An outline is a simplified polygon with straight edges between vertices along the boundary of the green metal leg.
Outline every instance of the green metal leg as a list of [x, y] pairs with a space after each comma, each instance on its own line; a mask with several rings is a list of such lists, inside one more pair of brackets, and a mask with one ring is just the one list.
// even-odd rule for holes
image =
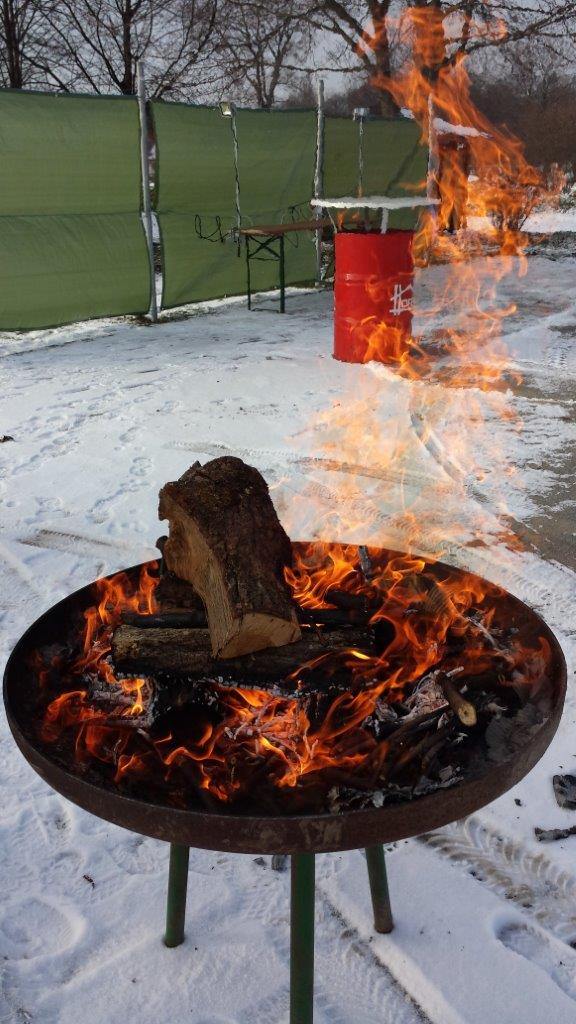
[[185, 920], [189, 857], [189, 847], [175, 844], [170, 845], [170, 857], [166, 925], [164, 941], [165, 945], [171, 948], [180, 945], [184, 940], [184, 924]]
[[390, 933], [393, 928], [393, 920], [390, 901], [384, 851], [382, 845], [378, 845], [365, 849], [374, 915], [374, 926], [376, 931], [380, 933]]
[[315, 877], [315, 856], [312, 852], [292, 855], [291, 860], [291, 949], [290, 972], [290, 1024], [313, 1024], [314, 974], [314, 917]]
[[280, 274], [280, 312], [285, 313], [285, 252], [284, 235], [280, 235], [280, 268], [279, 266]]

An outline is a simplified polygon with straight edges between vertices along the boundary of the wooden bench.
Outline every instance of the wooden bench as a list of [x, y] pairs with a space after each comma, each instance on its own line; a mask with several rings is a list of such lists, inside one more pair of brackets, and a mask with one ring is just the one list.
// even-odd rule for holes
[[[280, 312], [285, 313], [285, 250], [284, 239], [286, 234], [307, 231], [323, 231], [327, 228], [331, 228], [332, 222], [330, 218], [317, 218], [308, 220], [294, 221], [279, 224], [265, 225], [254, 225], [240, 228], [236, 230], [237, 237], [245, 239], [246, 253], [247, 279], [247, 294], [248, 308], [252, 309], [251, 298], [251, 279], [250, 266], [251, 260], [258, 258], [259, 253], [265, 251], [279, 262]], [[278, 248], [274, 247], [278, 242]]]

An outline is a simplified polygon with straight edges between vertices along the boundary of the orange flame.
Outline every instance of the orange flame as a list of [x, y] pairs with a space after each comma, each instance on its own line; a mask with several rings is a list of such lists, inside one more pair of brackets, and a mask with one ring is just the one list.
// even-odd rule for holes
[[[442, 663], [444, 670], [465, 671], [471, 676], [493, 668], [495, 655], [485, 642], [500, 590], [463, 572], [443, 578], [429, 576], [424, 560], [405, 555], [383, 559], [377, 550], [366, 551], [374, 571], [368, 583], [360, 570], [359, 551], [354, 545], [299, 545], [293, 568], [285, 571], [296, 602], [310, 610], [328, 607], [337, 594], [339, 600], [364, 599], [370, 603], [372, 624], [393, 623], [393, 639], [378, 657], [352, 647], [303, 666], [292, 675], [297, 695], [281, 697], [260, 689], [240, 689], [213, 684], [218, 700], [217, 722], [202, 713], [176, 719], [173, 731], [160, 739], [142, 739], [142, 732], [129, 727], [129, 718], [144, 713], [151, 692], [148, 679], [117, 680], [107, 658], [111, 632], [126, 608], [153, 612], [155, 577], [144, 567], [140, 592], [123, 573], [95, 585], [95, 604], [85, 613], [84, 653], [65, 669], [60, 657], [57, 672], [69, 688], [47, 703], [42, 728], [42, 740], [52, 743], [67, 735], [73, 738], [75, 762], [86, 765], [92, 760], [113, 766], [116, 785], [135, 778], [153, 782], [159, 775], [170, 782], [175, 773], [185, 775], [194, 790], [220, 802], [233, 802], [252, 792], [259, 776], [277, 791], [297, 795], [319, 786], [325, 774], [331, 781], [353, 777], [359, 789], [374, 786], [386, 757], [387, 742], [378, 742], [364, 725], [382, 700], [392, 704], [402, 699], [413, 683]], [[348, 678], [348, 690], [335, 697], [319, 726], [311, 721], [302, 698], [307, 673], [320, 665], [326, 674], [340, 669]], [[516, 670], [519, 680], [535, 690], [544, 674], [548, 650], [541, 644], [531, 653], [519, 644], [507, 647], [508, 675]], [[95, 705], [87, 689], [73, 686], [74, 681], [87, 675], [109, 686], [120, 687], [132, 702], [110, 720], [106, 711]], [[446, 657], [451, 638], [465, 638], [464, 668]]]

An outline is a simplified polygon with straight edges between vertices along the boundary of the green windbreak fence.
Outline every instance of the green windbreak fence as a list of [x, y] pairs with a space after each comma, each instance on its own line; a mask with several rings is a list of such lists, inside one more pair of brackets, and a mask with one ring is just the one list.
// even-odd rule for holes
[[150, 281], [146, 242], [140, 217], [141, 197], [138, 109], [136, 99], [46, 95], [5, 90], [0, 92], [0, 329], [32, 329], [98, 316], [147, 311], [150, 297]]
[[[365, 121], [363, 128], [363, 190], [365, 194], [400, 196], [425, 193], [428, 156], [427, 148], [420, 144], [421, 131], [414, 121], [406, 120]], [[347, 118], [328, 118], [325, 123], [324, 192], [326, 196], [356, 195], [358, 186], [359, 148], [359, 125]], [[408, 210], [392, 212], [388, 226], [399, 228], [414, 227], [418, 214]]]
[[[231, 121], [214, 109], [158, 102], [152, 105], [159, 157], [157, 172], [156, 207], [162, 238], [164, 266], [163, 307], [244, 292], [246, 285], [245, 253], [230, 240], [229, 233], [235, 224], [235, 180]], [[236, 116], [239, 157], [240, 202], [243, 225], [271, 224], [310, 217], [309, 201], [313, 192], [316, 143], [316, 116], [314, 111], [274, 112], [239, 110]], [[314, 234], [295, 232], [286, 237], [286, 283], [313, 281], [315, 274]], [[278, 262], [268, 257], [251, 263], [253, 289], [274, 288], [278, 282]]]
[[[34, 329], [98, 316], [146, 312], [150, 303], [150, 266], [141, 216], [140, 132], [137, 100], [126, 97], [63, 96], [0, 90], [0, 329]], [[161, 230], [164, 308], [246, 291], [245, 248], [229, 238], [236, 223], [234, 145], [231, 119], [222, 117], [218, 109], [160, 102], [151, 103], [156, 136], [155, 206]], [[242, 226], [268, 225], [310, 218], [316, 156], [316, 111], [236, 111]], [[412, 121], [367, 121], [364, 126], [364, 192], [406, 196], [423, 191], [427, 165], [427, 149], [419, 144], [419, 130]], [[330, 197], [358, 192], [358, 124], [344, 118], [325, 119], [323, 194]], [[312, 282], [316, 274], [315, 234], [309, 231], [286, 234], [286, 283]], [[279, 263], [265, 252], [250, 264], [253, 290], [277, 287]], [[408, 210], [391, 215], [391, 226], [411, 227], [417, 215]]]

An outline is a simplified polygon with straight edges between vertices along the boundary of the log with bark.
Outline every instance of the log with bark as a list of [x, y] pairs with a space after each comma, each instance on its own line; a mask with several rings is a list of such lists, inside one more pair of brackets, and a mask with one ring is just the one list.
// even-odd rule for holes
[[166, 568], [191, 584], [202, 599], [207, 613], [213, 655], [222, 659], [233, 658], [261, 650], [295, 643], [302, 638], [294, 605], [284, 577], [284, 568], [292, 562], [291, 544], [277, 517], [265, 481], [258, 471], [234, 457], [222, 457], [202, 466], [197, 462], [177, 481], [166, 484], [160, 492], [159, 518], [169, 520], [169, 536], [164, 546], [163, 557]]
[[[258, 685], [282, 683], [304, 666], [326, 655], [333, 656], [350, 648], [359, 649], [364, 653], [376, 653], [369, 643], [373, 637], [369, 630], [350, 628], [321, 632], [308, 630], [299, 642], [276, 648], [271, 648], [233, 659], [217, 659], [212, 656], [209, 630], [205, 629], [153, 629], [122, 625], [115, 630], [112, 640], [112, 658], [115, 671], [126, 674], [136, 673], [151, 676], [177, 676], [200, 680], [229, 679], [240, 685], [247, 682]], [[348, 687], [352, 686], [352, 675], [342, 659], [341, 664], [323, 665], [322, 670], [328, 684], [333, 680], [345, 678]], [[302, 672], [308, 676], [315, 666]], [[289, 689], [297, 689], [295, 678]]]

